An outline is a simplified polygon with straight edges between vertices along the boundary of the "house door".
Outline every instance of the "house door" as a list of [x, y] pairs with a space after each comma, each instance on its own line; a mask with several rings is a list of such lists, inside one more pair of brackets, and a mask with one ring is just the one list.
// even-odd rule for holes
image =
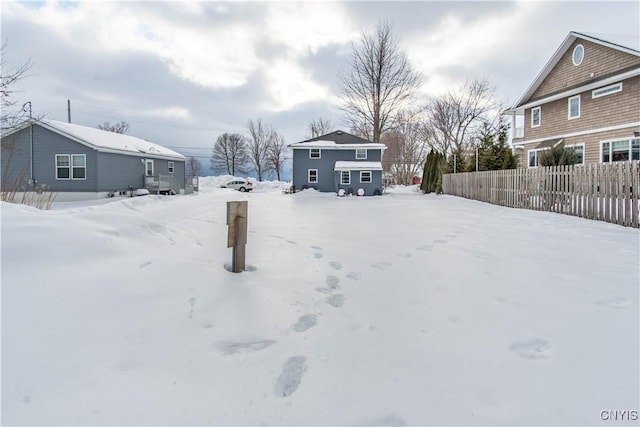
[[153, 176], [154, 174], [154, 161], [151, 159], [146, 159], [145, 162], [145, 175], [148, 176]]

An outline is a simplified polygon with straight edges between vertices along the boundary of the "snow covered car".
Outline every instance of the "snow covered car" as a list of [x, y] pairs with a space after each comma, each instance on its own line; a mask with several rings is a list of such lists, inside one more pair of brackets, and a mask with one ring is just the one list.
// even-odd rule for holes
[[237, 190], [241, 192], [251, 191], [253, 189], [253, 185], [250, 181], [243, 179], [235, 179], [225, 184], [220, 186], [220, 188], [228, 188]]

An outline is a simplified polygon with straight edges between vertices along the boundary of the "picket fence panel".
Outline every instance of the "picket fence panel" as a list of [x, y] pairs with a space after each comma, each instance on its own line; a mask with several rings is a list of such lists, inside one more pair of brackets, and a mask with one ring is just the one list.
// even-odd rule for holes
[[618, 224], [631, 227], [640, 228], [640, 161], [635, 161], [610, 163], [514, 169], [508, 170], [456, 173], [443, 175], [443, 192], [449, 195], [458, 196], [508, 207], [548, 211]]

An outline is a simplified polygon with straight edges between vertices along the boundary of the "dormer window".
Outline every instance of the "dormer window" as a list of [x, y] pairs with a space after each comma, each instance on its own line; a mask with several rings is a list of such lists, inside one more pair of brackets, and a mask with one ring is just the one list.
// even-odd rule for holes
[[321, 157], [321, 153], [319, 148], [311, 148], [309, 152], [309, 158], [312, 159], [320, 159]]
[[356, 149], [356, 159], [358, 160], [362, 160], [367, 159], [367, 149], [366, 149], [358, 148], [360, 149]]

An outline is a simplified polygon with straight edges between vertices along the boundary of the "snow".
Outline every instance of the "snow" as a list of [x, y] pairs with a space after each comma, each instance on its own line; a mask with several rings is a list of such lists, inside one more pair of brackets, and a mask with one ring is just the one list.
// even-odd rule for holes
[[105, 150], [114, 150], [120, 152], [134, 153], [141, 156], [166, 157], [184, 160], [184, 156], [172, 150], [154, 143], [132, 136], [79, 125], [52, 120], [41, 120], [42, 123], [69, 135], [99, 149]]
[[361, 161], [336, 161], [335, 165], [334, 170], [382, 170], [382, 166], [381, 162]]
[[[149, 196], [55, 205], [49, 212], [2, 202], [2, 425], [603, 425], [601, 410], [637, 410], [639, 398], [638, 294], [640, 230], [544, 212], [510, 209], [449, 196], [421, 195], [414, 186], [390, 188], [382, 197], [344, 197], [308, 190], [290, 196], [281, 192], [285, 182], [259, 183], [251, 194], [218, 188], [228, 177], [200, 178], [201, 193], [185, 196]], [[247, 271], [237, 274], [228, 271], [232, 251], [226, 247], [226, 201], [249, 201]]]

